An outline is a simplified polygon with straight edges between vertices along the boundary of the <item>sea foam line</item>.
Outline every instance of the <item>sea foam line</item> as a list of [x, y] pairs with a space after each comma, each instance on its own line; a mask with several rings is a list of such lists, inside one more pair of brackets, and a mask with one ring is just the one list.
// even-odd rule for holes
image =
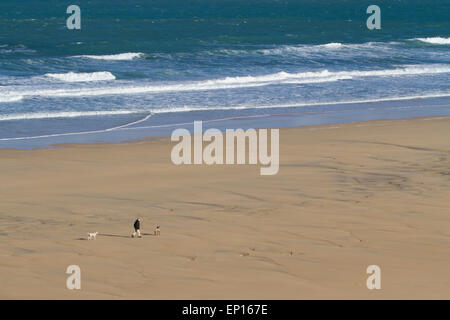
[[[151, 117], [151, 113], [145, 117], [139, 120], [119, 126], [111, 128], [99, 130], [91, 131], [78, 132], [66, 133], [54, 134], [35, 136], [26, 137], [6, 138], [0, 138], [0, 141], [8, 141], [27, 140], [43, 138], [47, 138], [65, 136], [72, 136], [89, 134], [102, 133], [115, 130], [126, 129], [156, 128], [175, 127], [183, 125], [188, 125], [194, 122], [187, 122], [172, 124], [156, 125], [150, 126], [127, 128], [132, 125], [140, 123], [147, 120]], [[215, 119], [207, 120], [203, 120], [204, 123], [224, 121], [242, 118], [243, 117], [230, 117], [226, 118]], [[260, 115], [246, 116], [246, 118], [253, 118], [266, 117], [271, 115], [269, 113], [264, 115]]]
[[432, 44], [449, 45], [450, 43], [450, 37], [446, 38], [442, 37], [428, 37], [424, 38], [415, 38], [410, 40], [416, 40]]
[[17, 102], [23, 100], [24, 97], [21, 95], [13, 95], [5, 94], [0, 97], [0, 104], [1, 102], [5, 103], [12, 102]]
[[106, 71], [101, 72], [83, 73], [78, 73], [72, 72], [56, 74], [57, 73], [48, 73], [44, 76], [51, 78], [66, 82], [81, 82], [102, 81], [113, 80], [117, 78], [111, 73]]
[[293, 83], [304, 84], [320, 82], [331, 82], [358, 77], [391, 77], [430, 74], [450, 73], [450, 65], [440, 65], [428, 65], [424, 66], [418, 65], [406, 66], [402, 68], [364, 71], [359, 70], [331, 72], [327, 70], [295, 73], [280, 72], [266, 75], [254, 76], [244, 76], [230, 77], [193, 82], [172, 84], [129, 86], [119, 86], [88, 88], [67, 89], [39, 90], [28, 91], [6, 92], [9, 98], [15, 95], [25, 97], [39, 96], [42, 97], [83, 97], [109, 95], [123, 95], [152, 93], [216, 90], [264, 86], [278, 84], [286, 84]]
[[80, 117], [99, 116], [116, 115], [120, 115], [140, 113], [147, 112], [140, 110], [116, 110], [114, 111], [72, 111], [50, 112], [24, 113], [11, 114], [7, 115], [0, 115], [0, 121], [21, 120], [46, 119], [59, 118], [73, 118]]
[[291, 103], [283, 104], [265, 105], [253, 106], [249, 105], [229, 106], [218, 106], [214, 107], [200, 106], [187, 106], [171, 108], [164, 108], [151, 110], [152, 114], [154, 114], [184, 112], [199, 111], [210, 111], [233, 110], [260, 109], [294, 108], [297, 107], [320, 106], [333, 105], [356, 104], [382, 102], [411, 100], [450, 97], [450, 92], [439, 93], [422, 95], [418, 95], [394, 97], [390, 97], [370, 99], [355, 100], [341, 101], [319, 102]]
[[327, 51], [338, 51], [344, 49], [353, 49], [360, 50], [378, 48], [388, 48], [388, 46], [399, 44], [399, 42], [393, 41], [391, 42], [376, 42], [354, 43], [344, 43], [334, 42], [322, 44], [318, 44], [310, 45], [306, 44], [290, 45], [281, 45], [270, 47], [249, 50], [237, 49], [221, 49], [214, 51], [207, 51], [208, 54], [220, 53], [228, 55], [263, 54], [264, 55], [282, 55], [289, 54], [294, 55], [298, 54], [302, 55]]
[[138, 52], [139, 53], [127, 52], [129, 53], [124, 53], [108, 55], [81, 55], [71, 57], [73, 58], [83, 58], [99, 60], [109, 60], [116, 61], [127, 60], [131, 60], [144, 57], [145, 55], [144, 53]]
[[118, 126], [110, 128], [98, 130], [89, 131], [77, 132], [66, 133], [52, 134], [36, 136], [23, 137], [9, 138], [0, 138], [0, 141], [8, 141], [27, 140], [43, 138], [47, 138], [65, 136], [72, 136], [90, 134], [107, 132], [115, 130], [122, 129], [129, 126], [140, 123], [147, 120], [151, 117], [151, 114], [149, 114], [143, 118], [133, 122]]
[[[169, 107], [154, 109], [121, 110], [103, 111], [72, 111], [48, 112], [12, 114], [0, 116], [0, 121], [23, 120], [62, 118], [116, 115], [120, 115], [146, 113], [156, 114], [199, 111], [241, 110], [252, 109], [266, 109], [285, 108], [328, 105], [354, 104], [369, 103], [423, 99], [450, 97], [450, 92], [439, 92], [441, 93], [436, 93], [421, 95], [401, 96], [370, 99], [340, 101], [318, 102], [309, 102], [267, 105], [247, 105], [225, 106], [191, 106]], [[131, 124], [127, 124], [129, 127]]]

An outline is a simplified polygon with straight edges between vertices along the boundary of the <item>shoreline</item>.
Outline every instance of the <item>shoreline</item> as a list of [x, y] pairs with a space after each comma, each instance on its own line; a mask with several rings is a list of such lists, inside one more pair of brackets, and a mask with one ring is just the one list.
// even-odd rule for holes
[[[387, 118], [371, 120], [339, 122], [296, 126], [288, 126], [280, 127], [272, 126], [268, 127], [262, 126], [257, 126], [253, 129], [280, 129], [280, 130], [300, 128], [310, 128], [313, 130], [318, 130], [313, 128], [350, 125], [354, 124], [358, 125], [366, 123], [374, 123], [386, 121], [429, 120], [450, 118], [450, 115], [444, 114], [445, 115], [427, 116], [422, 116], [402, 118]], [[170, 136], [167, 132], [167, 135], [150, 135], [136, 136], [132, 139], [123, 141], [95, 142], [80, 142], [70, 143], [68, 142], [56, 143], [43, 147], [29, 148], [31, 149], [16, 147], [0, 147], [0, 150], [29, 150], [50, 149], [75, 146], [80, 145], [100, 145], [133, 143], [151, 140], [152, 139], [170, 139]], [[214, 123], [227, 122], [225, 121], [237, 122], [241, 120], [264, 119], [279, 117], [288, 117], [299, 113], [280, 113], [278, 114], [268, 114], [248, 116], [238, 116], [227, 118], [207, 120], [202, 122], [207, 124]], [[192, 132], [193, 122], [187, 122], [185, 123], [159, 125], [154, 128], [162, 127], [167, 128], [185, 128]], [[88, 135], [97, 132], [93, 131], [91, 132], [83, 132], [56, 134], [57, 136], [72, 135]], [[238, 125], [233, 125], [229, 128], [232, 129], [242, 128], [245, 130], [249, 128], [248, 126], [239, 127]], [[139, 123], [149, 118], [148, 115], [141, 119], [133, 122], [130, 124]], [[218, 130], [224, 132], [228, 127], [219, 127]], [[19, 137], [17, 138], [6, 138], [12, 140], [16, 139], [20, 140], [23, 139]], [[41, 137], [37, 136], [35, 139], [44, 139], [48, 137]], [[109, 129], [99, 130], [98, 132], [108, 131]], [[131, 127], [127, 130], [139, 129]], [[209, 126], [210, 129], [215, 126]], [[124, 125], [128, 126], [129, 124]]]
[[[0, 299], [337, 299], [448, 299], [450, 290], [449, 268], [450, 220], [448, 213], [450, 206], [450, 116], [397, 120], [382, 120], [280, 129], [280, 169], [276, 176], [261, 176], [256, 165], [173, 165], [170, 160], [171, 140], [166, 137], [123, 143], [81, 144], [34, 150], [0, 149], [2, 189], [0, 196]], [[80, 265], [82, 275], [81, 290], [67, 290], [65, 269], [72, 264]], [[366, 268], [370, 265], [379, 265], [382, 273], [382, 290], [368, 290]], [[137, 216], [142, 218], [143, 239], [131, 239], [132, 223]], [[99, 232], [96, 241], [87, 241], [87, 232]], [[161, 225], [161, 237], [152, 236], [155, 225]]]
[[[115, 143], [136, 141], [143, 137], [170, 137], [173, 130], [180, 128], [191, 128], [194, 121], [202, 121], [205, 128], [216, 128], [220, 130], [240, 128], [244, 129], [255, 128], [285, 128], [372, 121], [381, 120], [390, 120], [423, 117], [448, 116], [449, 101], [448, 97], [366, 103], [348, 102], [350, 103], [306, 105], [302, 107], [290, 107], [259, 109], [193, 111], [168, 113], [153, 113], [149, 111], [141, 114], [73, 118], [45, 121], [39, 119], [10, 121], [4, 122], [0, 134], [0, 148], [26, 149], [50, 148], [54, 145], [66, 144]], [[11, 137], [11, 132], [20, 133], [21, 137]]]

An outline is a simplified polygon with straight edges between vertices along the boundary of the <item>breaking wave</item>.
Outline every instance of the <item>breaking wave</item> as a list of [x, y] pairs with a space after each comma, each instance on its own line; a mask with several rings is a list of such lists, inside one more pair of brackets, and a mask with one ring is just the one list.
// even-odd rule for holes
[[105, 71], [103, 72], [81, 73], [67, 72], [69, 73], [53, 74], [51, 73], [45, 74], [45, 76], [51, 78], [66, 82], [81, 82], [102, 81], [113, 80], [117, 78], [111, 73]]
[[86, 55], [72, 56], [75, 58], [83, 58], [101, 60], [111, 60], [115, 61], [124, 60], [131, 60], [144, 57], [146, 55], [143, 53], [135, 53], [129, 52], [131, 53], [125, 53], [109, 55]]

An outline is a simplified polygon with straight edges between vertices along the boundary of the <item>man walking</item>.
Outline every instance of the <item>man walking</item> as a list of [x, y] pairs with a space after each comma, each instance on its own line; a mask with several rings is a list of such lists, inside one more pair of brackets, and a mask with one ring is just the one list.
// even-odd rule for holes
[[136, 235], [140, 238], [141, 238], [140, 227], [140, 217], [139, 219], [138, 217], [134, 223], [134, 230], [135, 230], [132, 234], [133, 239]]

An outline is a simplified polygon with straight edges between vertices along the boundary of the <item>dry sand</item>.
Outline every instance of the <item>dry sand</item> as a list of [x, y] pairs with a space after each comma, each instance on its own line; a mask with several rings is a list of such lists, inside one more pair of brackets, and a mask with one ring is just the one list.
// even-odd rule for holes
[[[53, 149], [25, 150], [0, 150], [0, 298], [87, 299], [192, 299], [315, 299], [450, 298], [450, 117], [371, 122], [286, 129], [280, 131], [280, 172], [274, 176], [260, 176], [258, 166], [243, 165], [225, 166], [174, 166], [169, 159], [172, 145], [167, 137], [132, 143], [69, 146]], [[66, 267], [73, 264], [80, 265], [82, 274], [82, 290], [66, 290]], [[382, 290], [366, 289], [366, 267], [373, 264], [380, 265], [382, 274]], [[143, 239], [130, 239], [132, 223], [138, 215], [142, 218]], [[99, 231], [97, 241], [87, 241], [87, 232]], [[151, 235], [156, 224], [161, 225], [161, 237]]]

